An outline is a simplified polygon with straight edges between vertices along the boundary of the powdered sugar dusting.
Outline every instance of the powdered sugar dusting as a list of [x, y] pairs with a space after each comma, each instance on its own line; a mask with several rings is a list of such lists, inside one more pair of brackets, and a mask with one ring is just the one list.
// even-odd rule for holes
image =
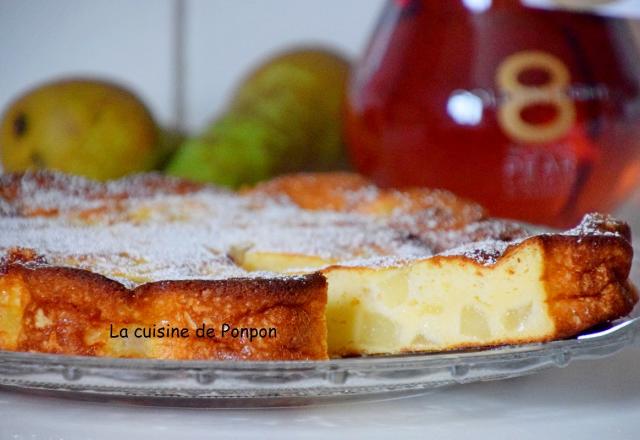
[[510, 242], [495, 240], [484, 240], [477, 242], [471, 243], [451, 249], [440, 254], [443, 256], [463, 256], [484, 265], [494, 265], [510, 245], [515, 244], [515, 242]]
[[125, 183], [111, 185], [105, 192], [78, 178], [69, 179], [69, 189], [50, 181], [43, 184], [25, 176], [12, 196], [3, 199], [8, 206], [0, 220], [0, 249], [6, 251], [15, 247], [32, 249], [45, 256], [49, 264], [88, 269], [130, 284], [167, 279], [216, 279], [251, 275], [236, 265], [230, 257], [233, 249], [239, 247], [253, 251], [307, 255], [338, 261], [387, 255], [397, 255], [411, 258], [428, 256], [432, 251], [422, 243], [408, 238], [406, 233], [364, 215], [333, 212], [311, 212], [282, 201], [248, 196], [240, 197], [230, 193], [209, 188], [199, 188], [184, 194], [175, 194], [165, 190], [146, 193], [140, 190], [141, 180], [128, 184], [138, 192], [126, 187]]
[[627, 227], [621, 228], [621, 222], [609, 215], [598, 213], [592, 213], [586, 215], [580, 223], [576, 227], [564, 232], [563, 235], [574, 236], [602, 235], [615, 236], [622, 236], [621, 229], [627, 229]]
[[[513, 241], [531, 235], [519, 225], [503, 221], [481, 220], [453, 230], [439, 230], [425, 218], [425, 214], [377, 216], [354, 213], [303, 210], [283, 197], [243, 196], [209, 187], [203, 187], [153, 175], [140, 176], [104, 185], [60, 175], [35, 173], [21, 177], [3, 176], [0, 181], [0, 251], [6, 253], [15, 248], [32, 249], [50, 265], [72, 267], [90, 270], [132, 286], [152, 281], [190, 279], [217, 279], [254, 276], [283, 276], [270, 273], [244, 271], [232, 258], [235, 250], [320, 257], [329, 264], [377, 267], [402, 265], [411, 260], [427, 258], [435, 254], [464, 256], [484, 264], [493, 264]], [[600, 227], [613, 219], [594, 216], [586, 218], [581, 227], [566, 233], [585, 234], [609, 234], [609, 228]]]

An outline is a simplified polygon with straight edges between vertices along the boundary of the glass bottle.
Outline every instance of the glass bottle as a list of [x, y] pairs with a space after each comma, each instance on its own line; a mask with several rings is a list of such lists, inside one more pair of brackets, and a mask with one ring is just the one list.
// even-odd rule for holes
[[549, 10], [527, 7], [517, 0], [389, 0], [368, 47], [351, 80], [346, 109], [346, 133], [352, 159], [357, 169], [383, 186], [424, 186], [445, 188], [486, 205], [492, 215], [563, 227], [575, 224], [584, 212], [610, 210], [631, 191], [640, 177], [640, 62], [627, 20], [562, 10]]

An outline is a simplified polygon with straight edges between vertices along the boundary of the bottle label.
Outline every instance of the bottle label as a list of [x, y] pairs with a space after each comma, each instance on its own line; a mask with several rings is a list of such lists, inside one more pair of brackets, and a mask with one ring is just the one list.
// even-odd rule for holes
[[628, 18], [640, 18], [640, 2], [636, 0], [522, 0], [523, 4], [529, 7], [548, 9], [552, 10], [557, 9], [562, 9], [596, 14], [610, 16]]

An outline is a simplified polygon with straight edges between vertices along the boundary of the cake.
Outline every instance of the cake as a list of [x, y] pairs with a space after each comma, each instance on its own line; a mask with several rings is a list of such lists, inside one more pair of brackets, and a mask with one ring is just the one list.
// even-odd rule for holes
[[343, 173], [288, 175], [236, 193], [152, 174], [102, 184], [49, 171], [0, 176], [0, 349], [82, 355], [178, 359], [320, 360], [330, 357], [427, 352], [545, 341], [573, 336], [593, 326], [628, 314], [638, 299], [628, 280], [632, 256], [629, 227], [606, 215], [588, 214], [576, 228], [560, 233], [538, 232], [513, 222], [490, 218], [481, 206], [445, 191], [425, 189], [392, 190], [379, 188], [358, 175]]

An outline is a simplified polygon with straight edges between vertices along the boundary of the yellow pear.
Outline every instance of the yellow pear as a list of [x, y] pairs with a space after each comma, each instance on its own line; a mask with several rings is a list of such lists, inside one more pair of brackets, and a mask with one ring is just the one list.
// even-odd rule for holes
[[52, 82], [33, 89], [12, 103], [3, 116], [0, 128], [0, 156], [5, 172], [11, 172], [47, 168], [100, 180], [105, 180], [152, 169], [165, 159], [166, 151], [159, 137], [159, 130], [146, 106], [133, 94], [120, 86], [104, 81], [84, 79], [71, 79]]

